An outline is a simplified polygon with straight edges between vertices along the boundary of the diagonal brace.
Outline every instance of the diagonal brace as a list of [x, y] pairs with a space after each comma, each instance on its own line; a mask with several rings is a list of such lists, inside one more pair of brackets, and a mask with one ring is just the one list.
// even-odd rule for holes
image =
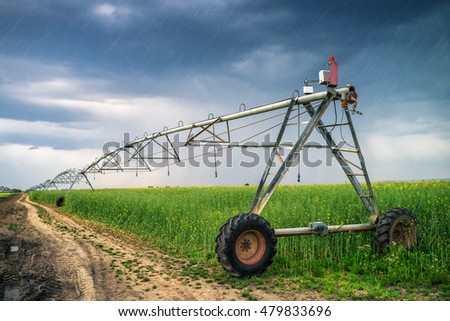
[[323, 115], [331, 102], [338, 94], [333, 88], [329, 88], [326, 96], [322, 101], [320, 105], [314, 113], [290, 152], [287, 156], [262, 196], [261, 197], [257, 194], [249, 210], [249, 213], [260, 214], [262, 211], [277, 187], [295, 160], [306, 143], [312, 132], [317, 125]]

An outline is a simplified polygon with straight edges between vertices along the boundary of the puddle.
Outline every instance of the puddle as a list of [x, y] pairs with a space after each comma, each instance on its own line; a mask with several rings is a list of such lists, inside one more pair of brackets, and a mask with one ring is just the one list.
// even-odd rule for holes
[[20, 295], [20, 291], [18, 287], [6, 287], [4, 290], [4, 301], [16, 301], [21, 299]]
[[14, 245], [15, 246], [10, 246], [10, 252], [13, 253], [18, 251], [19, 249], [19, 247]]

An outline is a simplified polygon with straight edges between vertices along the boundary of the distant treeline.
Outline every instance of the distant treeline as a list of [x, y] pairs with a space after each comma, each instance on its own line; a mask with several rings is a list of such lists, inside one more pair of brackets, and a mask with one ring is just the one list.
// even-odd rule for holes
[[6, 187], [4, 186], [0, 186], [0, 192], [10, 192], [14, 193], [21, 192], [21, 190], [19, 189]]

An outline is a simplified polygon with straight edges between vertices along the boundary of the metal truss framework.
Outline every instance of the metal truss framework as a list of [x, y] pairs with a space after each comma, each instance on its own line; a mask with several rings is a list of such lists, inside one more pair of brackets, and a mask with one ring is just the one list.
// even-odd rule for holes
[[69, 169], [62, 172], [55, 176], [55, 178], [47, 180], [40, 184], [32, 187], [27, 190], [29, 191], [44, 190], [57, 189], [55, 190], [67, 189], [67, 191], [70, 191], [74, 185], [79, 183], [83, 183], [87, 184], [93, 189], [92, 185], [86, 175], [79, 170], [75, 169]]
[[[289, 99], [271, 104], [261, 106], [231, 114], [215, 117], [211, 113], [207, 120], [185, 125], [180, 122], [180, 126], [170, 129], [166, 128], [162, 131], [136, 139], [130, 142], [124, 143], [120, 146], [96, 159], [80, 171], [82, 174], [93, 173], [105, 173], [109, 171], [136, 171], [134, 170], [152, 171], [152, 164], [148, 161], [165, 159], [166, 160], [181, 161], [177, 149], [179, 146], [175, 146], [171, 140], [169, 135], [185, 132], [187, 136], [185, 140], [181, 142], [181, 146], [200, 146], [205, 143], [212, 145], [231, 147], [256, 147], [273, 148], [275, 144], [261, 144], [255, 145], [254, 143], [246, 144], [244, 139], [239, 143], [235, 142], [231, 142], [231, 137], [230, 122], [243, 118], [287, 108], [292, 103], [298, 106], [323, 100], [327, 95], [327, 91], [318, 93]], [[152, 155], [144, 155], [143, 150], [152, 143], [161, 148], [157, 151], [153, 152]], [[348, 88], [342, 88], [335, 91], [336, 95], [344, 95], [348, 92]], [[132, 167], [128, 166], [131, 160], [136, 161], [136, 167]], [[217, 127], [222, 124], [224, 127], [219, 134]], [[126, 154], [123, 160], [117, 156], [122, 153]]]
[[[302, 96], [294, 97], [274, 103], [257, 107], [218, 117], [210, 114], [206, 120], [185, 125], [181, 121], [178, 127], [170, 129], [166, 127], [161, 131], [125, 143], [104, 154], [80, 170], [72, 169], [62, 172], [54, 178], [32, 188], [30, 190], [58, 188], [65, 186], [69, 190], [77, 183], [86, 183], [93, 189], [87, 175], [98, 173], [134, 171], [153, 171], [152, 161], [159, 160], [166, 160], [168, 165], [170, 161], [181, 162], [178, 148], [184, 146], [200, 146], [203, 142], [219, 147], [260, 147], [272, 149], [269, 161], [260, 182], [248, 213], [260, 214], [277, 187], [302, 150], [309, 148], [325, 148], [331, 151], [356, 191], [363, 204], [371, 215], [370, 220], [371, 224], [378, 218], [378, 209], [353, 125], [351, 114], [355, 112], [355, 108], [351, 111], [347, 108], [348, 102], [353, 103], [347, 96], [351, 97], [355, 87], [350, 85], [339, 89], [328, 87], [326, 91]], [[275, 143], [250, 144], [246, 139], [231, 143], [231, 134], [230, 123], [235, 120], [271, 112], [283, 109], [284, 121], [279, 125], [279, 131]], [[299, 127], [298, 140], [289, 146], [281, 143], [287, 126], [292, 125], [291, 120], [297, 118], [292, 111], [296, 110], [299, 118], [301, 108], [310, 118], [302, 132]], [[341, 101], [346, 120], [339, 123], [325, 124], [322, 118], [331, 102], [336, 101]], [[345, 127], [349, 128], [353, 140], [351, 148], [344, 148], [336, 143], [330, 133], [335, 127]], [[318, 131], [325, 141], [324, 145], [307, 143], [310, 136], [314, 130]], [[186, 138], [179, 146], [175, 146], [169, 135], [186, 132]], [[280, 160], [281, 165], [271, 180], [267, 182], [272, 165], [276, 159]], [[278, 236], [292, 235], [294, 233], [302, 234], [302, 231], [286, 230], [276, 232]], [[143, 152], [151, 143], [159, 149], [147, 155]], [[290, 149], [289, 154], [283, 159], [280, 154], [280, 149]], [[372, 225], [350, 227], [356, 229], [372, 228]], [[359, 182], [358, 177], [364, 178], [365, 187]], [[356, 161], [346, 155], [350, 154], [357, 155]], [[135, 167], [129, 167], [131, 161], [137, 162]], [[120, 157], [122, 152], [124, 157]]]

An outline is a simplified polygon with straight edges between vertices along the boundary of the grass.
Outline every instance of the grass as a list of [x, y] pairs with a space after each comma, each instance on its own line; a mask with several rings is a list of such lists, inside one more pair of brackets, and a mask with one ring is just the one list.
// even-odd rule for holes
[[13, 232], [17, 232], [21, 227], [21, 225], [20, 224], [16, 224], [12, 223], [8, 225], [8, 230]]
[[18, 193], [6, 192], [0, 192], [0, 199], [5, 199], [10, 197]]
[[[252, 285], [264, 280], [282, 292], [288, 290], [298, 291], [313, 290], [331, 298], [366, 299], [409, 299], [420, 298], [449, 299], [449, 279], [450, 255], [448, 250], [450, 243], [449, 181], [385, 183], [373, 184], [381, 211], [396, 207], [406, 207], [416, 214], [419, 220], [420, 244], [415, 251], [393, 250], [383, 256], [372, 249], [373, 233], [344, 233], [321, 237], [300, 237], [280, 238], [277, 245], [278, 251], [273, 264], [263, 276], [252, 278]], [[100, 222], [138, 236], [143, 241], [173, 256], [189, 258], [193, 265], [206, 267], [196, 278], [213, 278], [219, 282], [233, 285], [244, 281], [232, 281], [221, 269], [217, 262], [214, 250], [216, 237], [220, 227], [230, 216], [247, 211], [256, 187], [216, 187], [148, 189], [98, 190], [94, 192], [83, 190], [72, 191], [67, 198], [63, 210], [72, 215]], [[366, 222], [369, 216], [350, 185], [299, 185], [295, 186], [280, 186], [262, 213], [274, 228], [306, 226], [313, 221], [322, 221], [331, 225]], [[62, 192], [55, 191], [31, 192], [32, 200], [52, 204]], [[194, 275], [198, 272], [185, 269], [186, 274]], [[282, 285], [276, 282], [280, 277], [287, 281]]]

